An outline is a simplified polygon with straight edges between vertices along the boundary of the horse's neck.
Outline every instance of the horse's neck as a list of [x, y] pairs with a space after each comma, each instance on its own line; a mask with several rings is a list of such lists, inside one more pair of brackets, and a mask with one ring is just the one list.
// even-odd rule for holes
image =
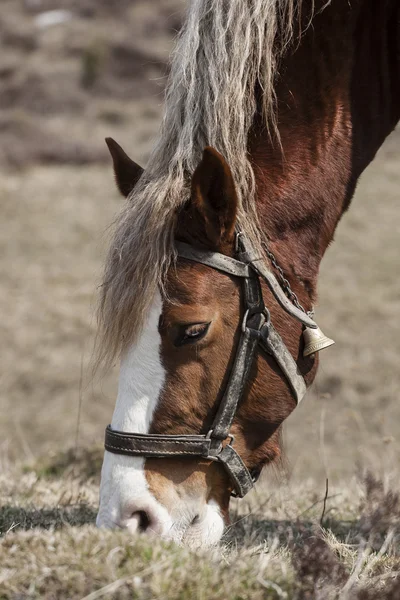
[[278, 147], [273, 148], [266, 134], [255, 124], [250, 146], [257, 184], [257, 202], [261, 225], [269, 237], [272, 248], [301, 298], [315, 300], [317, 276], [321, 259], [334, 234], [339, 219], [348, 206], [360, 175], [400, 117], [399, 9], [397, 0], [367, 0], [349, 3], [345, 0], [336, 0], [324, 11], [314, 17], [313, 26], [309, 28], [296, 52], [286, 59], [280, 70], [281, 82], [277, 87], [279, 127], [284, 156], [283, 160]]

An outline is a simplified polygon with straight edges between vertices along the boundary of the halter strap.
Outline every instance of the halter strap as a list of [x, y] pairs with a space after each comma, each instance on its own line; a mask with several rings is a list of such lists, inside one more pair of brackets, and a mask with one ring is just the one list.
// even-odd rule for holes
[[217, 252], [207, 251], [198, 249], [186, 243], [177, 241], [175, 245], [176, 250], [179, 257], [208, 266], [233, 276], [244, 278], [249, 278], [252, 274], [250, 267], [243, 262]]
[[264, 280], [280, 305], [287, 313], [298, 320], [305, 326], [315, 330], [318, 327], [314, 320], [305, 313], [300, 310], [287, 298], [274, 274], [266, 266], [262, 258], [254, 257], [249, 249], [248, 243], [242, 235], [240, 239], [245, 251], [239, 253], [240, 261], [217, 252], [206, 251], [200, 250], [183, 242], [176, 242], [175, 246], [179, 257], [206, 265], [225, 273], [243, 278], [247, 278], [252, 277], [256, 274]]
[[305, 325], [312, 328], [318, 327], [313, 320], [294, 306], [286, 297], [277, 280], [260, 259], [253, 257], [250, 246], [243, 236], [238, 235], [238, 260], [219, 253], [200, 250], [182, 242], [176, 242], [177, 255], [181, 258], [205, 265], [225, 273], [242, 279], [244, 313], [240, 336], [234, 361], [226, 387], [220, 402], [209, 433], [196, 435], [166, 435], [130, 433], [115, 431], [109, 425], [106, 429], [105, 449], [113, 453], [134, 456], [165, 458], [173, 456], [188, 457], [198, 456], [210, 460], [220, 462], [227, 472], [237, 496], [243, 497], [251, 490], [258, 475], [253, 477], [233, 446], [234, 438], [229, 432], [250, 375], [259, 346], [265, 352], [274, 358], [286, 380], [297, 403], [301, 401], [306, 391], [306, 385], [294, 359], [270, 321], [270, 317], [263, 300], [260, 278], [264, 280], [283, 309]]

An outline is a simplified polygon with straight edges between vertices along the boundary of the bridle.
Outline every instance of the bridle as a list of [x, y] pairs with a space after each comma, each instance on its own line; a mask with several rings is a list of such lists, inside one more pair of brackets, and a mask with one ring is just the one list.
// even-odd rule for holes
[[302, 311], [287, 298], [275, 276], [267, 267], [262, 258], [256, 257], [248, 240], [240, 232], [236, 236], [236, 250], [234, 258], [215, 252], [204, 251], [182, 242], [176, 242], [177, 257], [205, 265], [226, 274], [240, 278], [242, 282], [242, 297], [244, 310], [240, 336], [233, 365], [221, 400], [210, 430], [207, 434], [186, 435], [173, 435], [129, 433], [113, 430], [110, 425], [106, 428], [105, 441], [105, 449], [112, 453], [133, 456], [164, 458], [196, 456], [221, 463], [227, 472], [233, 485], [233, 495], [244, 497], [252, 488], [260, 472], [250, 472], [233, 446], [234, 436], [229, 432], [250, 375], [258, 347], [274, 358], [289, 386], [297, 404], [301, 401], [306, 391], [306, 384], [294, 359], [271, 322], [270, 314], [264, 303], [260, 279], [264, 280], [282, 308], [308, 328], [316, 329], [317, 325], [308, 314]]

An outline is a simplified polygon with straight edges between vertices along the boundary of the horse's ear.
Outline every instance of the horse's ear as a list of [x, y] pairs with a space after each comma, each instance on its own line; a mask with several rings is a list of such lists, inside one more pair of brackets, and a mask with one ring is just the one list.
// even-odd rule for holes
[[201, 161], [193, 175], [191, 189], [191, 204], [202, 219], [207, 237], [212, 244], [217, 247], [233, 241], [234, 237], [238, 203], [233, 177], [229, 166], [221, 154], [211, 147], [206, 147]]
[[124, 197], [127, 197], [133, 189], [143, 173], [143, 169], [139, 165], [129, 158], [129, 157], [118, 143], [112, 138], [109, 137], [105, 139], [113, 161], [116, 182], [119, 190]]

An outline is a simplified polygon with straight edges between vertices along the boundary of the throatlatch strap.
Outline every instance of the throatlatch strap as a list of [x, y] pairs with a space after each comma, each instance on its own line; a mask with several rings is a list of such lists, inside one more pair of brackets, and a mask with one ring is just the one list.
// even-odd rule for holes
[[240, 259], [245, 263], [249, 264], [252, 268], [266, 283], [280, 305], [286, 312], [306, 326], [313, 329], [317, 329], [317, 324], [305, 313], [296, 307], [286, 296], [274, 274], [268, 268], [264, 262], [263, 258], [255, 256], [246, 237], [240, 234], [240, 243], [242, 246], [244, 251], [239, 254]]
[[299, 370], [296, 362], [286, 347], [282, 339], [271, 323], [269, 323], [268, 328], [262, 328], [260, 340], [260, 344], [263, 349], [275, 359], [283, 373], [298, 404], [302, 400], [307, 390], [304, 378]]

